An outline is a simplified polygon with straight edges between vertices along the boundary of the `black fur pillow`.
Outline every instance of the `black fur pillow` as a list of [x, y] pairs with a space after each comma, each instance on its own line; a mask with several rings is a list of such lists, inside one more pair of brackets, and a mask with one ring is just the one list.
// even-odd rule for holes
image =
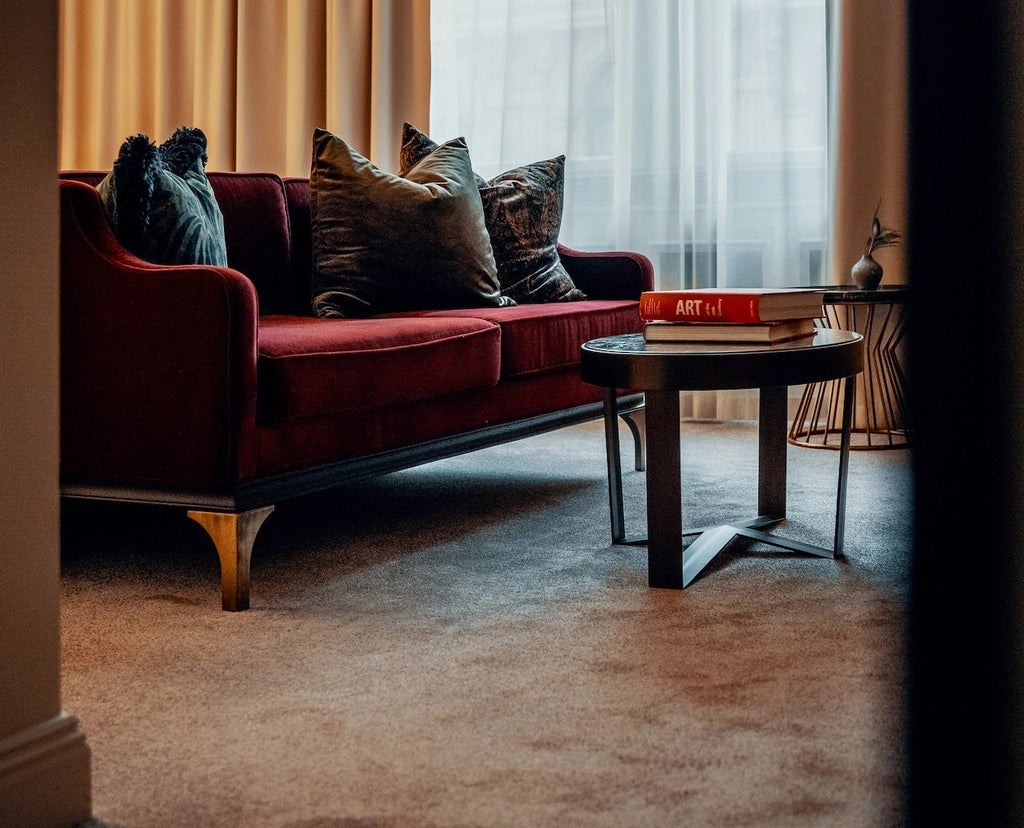
[[98, 187], [115, 235], [128, 250], [147, 261], [160, 264], [198, 264], [227, 265], [226, 246], [222, 214], [205, 172], [207, 157], [207, 138], [199, 128], [182, 127], [178, 128], [159, 148], [144, 133], [131, 136], [123, 143], [112, 170], [100, 183]]
[[[525, 165], [505, 172], [488, 181], [474, 173], [480, 191], [486, 227], [489, 234], [502, 294], [522, 304], [582, 300], [587, 297], [575, 285], [561, 263], [557, 248], [562, 217], [565, 156]], [[434, 141], [411, 124], [405, 122], [400, 157], [400, 175], [404, 174], [438, 147]]]

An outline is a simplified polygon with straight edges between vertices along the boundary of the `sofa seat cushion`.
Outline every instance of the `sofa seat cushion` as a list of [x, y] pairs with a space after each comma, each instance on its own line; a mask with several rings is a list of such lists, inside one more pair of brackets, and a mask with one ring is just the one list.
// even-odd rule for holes
[[471, 317], [379, 319], [324, 319], [271, 315], [261, 317], [258, 341], [258, 408], [260, 419], [276, 422], [367, 410], [474, 389], [492, 387], [498, 382], [500, 371], [500, 329], [491, 322]]
[[493, 323], [501, 328], [501, 374], [503, 380], [578, 368], [581, 345], [590, 339], [643, 330], [638, 313], [638, 303], [633, 300], [585, 300], [570, 303], [527, 304], [506, 308], [498, 308], [421, 311], [414, 314], [420, 318], [476, 318]]

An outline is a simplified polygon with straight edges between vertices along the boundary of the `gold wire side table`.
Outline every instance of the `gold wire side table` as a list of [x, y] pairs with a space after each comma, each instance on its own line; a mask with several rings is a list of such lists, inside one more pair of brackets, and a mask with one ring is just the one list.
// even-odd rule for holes
[[[826, 328], [858, 331], [863, 335], [866, 347], [864, 375], [858, 384], [850, 448], [856, 450], [895, 449], [909, 447], [911, 440], [911, 423], [905, 388], [904, 354], [905, 318], [903, 306], [909, 294], [907, 286], [882, 286], [873, 290], [863, 290], [850, 286], [827, 286], [823, 296], [824, 316], [819, 324]], [[839, 449], [841, 437], [841, 389], [838, 380], [806, 384], [790, 428], [788, 441], [795, 445], [816, 448]]]

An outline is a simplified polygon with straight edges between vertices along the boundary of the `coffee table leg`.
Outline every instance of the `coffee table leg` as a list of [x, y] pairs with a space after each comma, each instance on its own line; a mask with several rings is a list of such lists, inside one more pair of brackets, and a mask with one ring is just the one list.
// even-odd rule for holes
[[837, 491], [835, 533], [833, 547], [834, 555], [838, 557], [844, 555], [844, 539], [849, 459], [854, 403], [856, 395], [856, 376], [851, 376], [844, 379], [844, 402]]
[[786, 513], [787, 453], [787, 387], [759, 388], [759, 428], [758, 507], [759, 517], [784, 518]]
[[646, 391], [646, 401], [648, 565], [650, 587], [683, 589], [682, 524], [681, 512], [679, 391]]
[[615, 388], [607, 388], [604, 404], [604, 422], [606, 445], [606, 456], [609, 492], [609, 498], [612, 544], [625, 541], [625, 529], [620, 450], [618, 431], [618, 402]]

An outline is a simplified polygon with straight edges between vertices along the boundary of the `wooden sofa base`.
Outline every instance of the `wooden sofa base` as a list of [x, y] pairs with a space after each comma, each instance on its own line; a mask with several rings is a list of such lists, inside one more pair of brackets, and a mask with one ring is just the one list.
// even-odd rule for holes
[[[206, 493], [62, 483], [61, 492], [63, 498], [152, 504], [186, 507], [188, 516], [204, 529], [214, 543], [220, 562], [223, 611], [248, 610], [250, 603], [250, 560], [257, 533], [277, 502], [329, 489], [342, 483], [392, 472], [476, 450], [505, 443], [603, 417], [603, 403], [595, 403], [511, 423], [486, 428], [405, 448], [242, 484], [231, 494]], [[636, 470], [644, 469], [643, 403], [642, 393], [620, 397], [618, 414], [628, 426], [634, 441]]]

